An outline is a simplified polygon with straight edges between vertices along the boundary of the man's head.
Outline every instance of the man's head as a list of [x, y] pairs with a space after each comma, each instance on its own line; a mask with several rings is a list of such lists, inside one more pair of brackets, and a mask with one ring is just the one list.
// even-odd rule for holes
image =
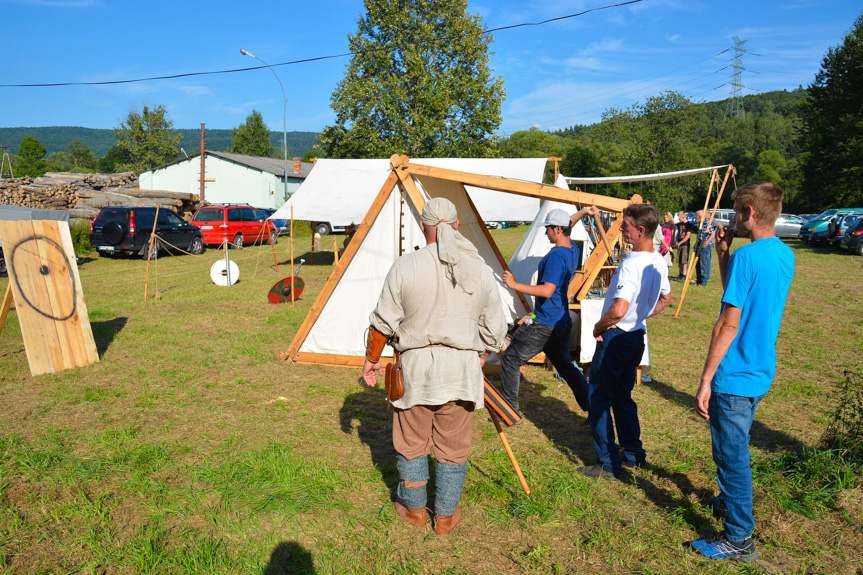
[[569, 237], [571, 234], [571, 223], [570, 216], [563, 209], [552, 209], [547, 215], [544, 222], [547, 237], [551, 243], [556, 243], [559, 236]]
[[458, 219], [455, 205], [450, 201], [444, 198], [432, 198], [424, 205], [421, 216], [421, 228], [426, 237], [427, 243], [432, 243], [436, 241], [438, 224], [444, 223], [449, 225], [454, 229], [458, 229]]
[[688, 217], [685, 211], [679, 211], [678, 216], [679, 222], [683, 222], [684, 223], [688, 222]]
[[623, 211], [624, 220], [620, 230], [626, 243], [636, 246], [641, 239], [645, 237], [650, 238], [651, 242], [659, 222], [659, 214], [656, 208], [650, 204], [630, 204]]
[[777, 185], [769, 182], [754, 182], [743, 185], [733, 192], [731, 197], [734, 201], [735, 219], [739, 236], [749, 237], [754, 228], [772, 229], [782, 210], [782, 201], [784, 194], [783, 190]]
[[698, 210], [695, 215], [696, 219], [697, 222], [701, 223], [704, 219], [704, 211], [702, 210]]

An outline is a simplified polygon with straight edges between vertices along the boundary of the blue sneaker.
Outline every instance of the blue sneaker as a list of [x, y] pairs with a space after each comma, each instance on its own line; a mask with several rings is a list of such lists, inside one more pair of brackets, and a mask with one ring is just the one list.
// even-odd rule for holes
[[727, 539], [724, 532], [710, 539], [700, 540], [688, 542], [688, 545], [694, 550], [709, 559], [729, 559], [749, 563], [755, 562], [758, 558], [758, 554], [753, 541], [751, 537], [742, 542], [733, 542]]

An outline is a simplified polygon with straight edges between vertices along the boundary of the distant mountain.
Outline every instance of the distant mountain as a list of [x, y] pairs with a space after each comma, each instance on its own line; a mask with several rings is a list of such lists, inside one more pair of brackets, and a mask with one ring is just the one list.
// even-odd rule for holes
[[[53, 127], [34, 127], [0, 128], [0, 144], [10, 146], [10, 153], [15, 154], [22, 139], [28, 135], [33, 137], [46, 146], [47, 154], [64, 151], [67, 143], [77, 140], [86, 143], [97, 157], [103, 157], [116, 142], [116, 138], [112, 129], [94, 129], [79, 127], [51, 126]], [[312, 150], [317, 141], [317, 132], [298, 132], [287, 132], [287, 144], [289, 157], [302, 156], [308, 151]], [[208, 150], [217, 151], [227, 151], [231, 143], [230, 129], [205, 129], [205, 145]], [[182, 136], [180, 145], [189, 156], [200, 151], [200, 129], [177, 129]], [[274, 149], [281, 151], [283, 137], [282, 132], [271, 132], [270, 139]]]

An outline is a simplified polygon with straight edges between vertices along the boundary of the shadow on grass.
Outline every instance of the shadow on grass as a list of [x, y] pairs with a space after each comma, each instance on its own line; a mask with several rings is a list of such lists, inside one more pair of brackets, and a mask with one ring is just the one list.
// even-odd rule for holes
[[263, 571], [264, 575], [310, 575], [315, 573], [312, 556], [303, 546], [295, 542], [280, 542], [273, 550], [269, 561]]
[[348, 435], [356, 431], [361, 442], [369, 447], [374, 467], [381, 473], [381, 477], [394, 497], [399, 478], [396, 466], [396, 453], [392, 444], [392, 411], [384, 408], [386, 402], [382, 380], [375, 389], [370, 387], [360, 380], [363, 390], [348, 395], [339, 413], [341, 430]]
[[[667, 510], [673, 515], [677, 516], [688, 525], [697, 533], [702, 534], [710, 533], [713, 528], [713, 523], [710, 517], [704, 513], [703, 506], [711, 504], [715, 494], [712, 489], [695, 487], [686, 474], [679, 472], [672, 472], [660, 466], [650, 465], [650, 472], [659, 478], [670, 482], [676, 486], [678, 491], [667, 489], [653, 482], [650, 478], [639, 475], [633, 475], [633, 481], [658, 508]], [[688, 497], [689, 493], [695, 495], [696, 501]]]
[[[303, 253], [294, 253], [294, 265], [298, 266], [300, 258], [304, 260], [303, 266], [333, 266], [334, 260], [334, 255], [330, 247], [329, 251], [323, 250], [315, 253], [313, 259], [311, 251], [307, 251]], [[290, 258], [289, 254], [285, 255], [284, 253], [277, 249], [277, 256], [279, 258], [279, 265], [290, 265]], [[339, 249], [341, 258], [343, 254], [343, 250], [340, 244]]]
[[[520, 387], [521, 405], [526, 408], [526, 416], [554, 445], [562, 454], [575, 463], [593, 462], [596, 458], [590, 427], [587, 423], [586, 414], [575, 415], [567, 404], [557, 398], [546, 395], [544, 387], [522, 375]], [[494, 383], [500, 388], [499, 380]], [[561, 380], [560, 385], [567, 386]], [[566, 393], [571, 393], [568, 387]]]
[[90, 325], [93, 332], [95, 342], [100, 359], [104, 356], [115, 337], [125, 326], [128, 320], [128, 317], [118, 317], [110, 320], [98, 321], [92, 321]]
[[[771, 429], [758, 420], [757, 415], [750, 432], [751, 438], [751, 444], [764, 451], [775, 452], [790, 452], [801, 453], [806, 446], [797, 439], [782, 432]], [[685, 408], [694, 409], [694, 396], [680, 391], [654, 378], [651, 383], [644, 384], [655, 391], [664, 398]]]

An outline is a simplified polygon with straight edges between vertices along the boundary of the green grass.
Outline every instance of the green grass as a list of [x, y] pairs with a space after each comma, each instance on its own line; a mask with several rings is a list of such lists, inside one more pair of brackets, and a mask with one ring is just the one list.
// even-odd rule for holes
[[[390, 500], [398, 478], [390, 438], [392, 417], [381, 391], [358, 384], [358, 370], [282, 363], [278, 357], [300, 325], [332, 269], [332, 253], [309, 254], [310, 232], [295, 244], [295, 259], [306, 258], [302, 274], [308, 288], [296, 306], [268, 304], [265, 293], [289, 272], [287, 238], [276, 246], [280, 270], [274, 270], [271, 247], [249, 248], [232, 253], [242, 272], [233, 288], [216, 288], [207, 272], [221, 252], [161, 258], [152, 264], [144, 300], [145, 262], [138, 258], [109, 259], [87, 254], [78, 268], [101, 361], [89, 367], [31, 378], [14, 307], [0, 339], [0, 574], [11, 573], [609, 573], [745, 573], [751, 568], [700, 561], [680, 544], [719, 530], [708, 505], [716, 489], [707, 425], [694, 414], [692, 404], [719, 301], [718, 270], [709, 287], [689, 290], [679, 318], [673, 318], [682, 285], [673, 284], [674, 306], [650, 321], [653, 384], [636, 387], [646, 448], [653, 468], [626, 475], [623, 482], [587, 481], [574, 468], [595, 462], [589, 429], [568, 388], [539, 367], [529, 366], [521, 388], [526, 423], [506, 433], [533, 492], [524, 494], [485, 412], [477, 412], [464, 499], [465, 521], [447, 538], [407, 526], [395, 515]], [[751, 440], [755, 474], [756, 540], [766, 569], [775, 572], [854, 572], [862, 566], [863, 531], [859, 464], [820, 443], [835, 414], [845, 370], [861, 372], [863, 305], [858, 286], [863, 259], [793, 243], [798, 265], [777, 347], [777, 381], [759, 409]], [[491, 231], [505, 256], [513, 252], [526, 228]]]

